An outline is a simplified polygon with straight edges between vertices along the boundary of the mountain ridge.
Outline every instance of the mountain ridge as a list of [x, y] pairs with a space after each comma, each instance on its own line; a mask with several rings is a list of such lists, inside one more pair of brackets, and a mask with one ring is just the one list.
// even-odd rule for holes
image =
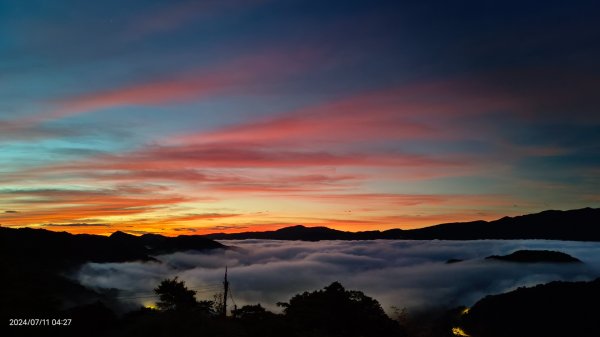
[[381, 231], [377, 230], [353, 232], [343, 231], [320, 226], [316, 227], [310, 227], [299, 225], [281, 228], [273, 231], [266, 231], [231, 233], [213, 233], [202, 236], [215, 240], [236, 239], [263, 239], [286, 240], [314, 241], [325, 240], [363, 240], [386, 239], [427, 240], [468, 240], [491, 239], [538, 239], [576, 241], [600, 241], [600, 208], [587, 208], [562, 211], [558, 210], [548, 210], [537, 213], [521, 215], [512, 217], [507, 216], [491, 221], [478, 220], [467, 222], [444, 223], [422, 228], [405, 230], [397, 228]]
[[57, 232], [44, 229], [0, 227], [0, 257], [5, 258], [6, 262], [15, 265], [22, 263], [45, 267], [51, 266], [60, 268], [74, 266], [87, 262], [121, 262], [138, 260], [143, 261], [151, 261], [153, 255], [189, 250], [207, 250], [227, 247], [206, 237], [182, 235], [175, 237], [168, 237], [159, 235], [145, 236], [137, 236], [118, 231], [108, 236], [88, 234], [73, 234], [66, 232]]

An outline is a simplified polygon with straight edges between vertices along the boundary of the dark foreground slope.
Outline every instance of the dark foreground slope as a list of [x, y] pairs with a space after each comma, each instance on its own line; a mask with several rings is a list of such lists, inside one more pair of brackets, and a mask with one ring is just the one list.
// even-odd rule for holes
[[554, 282], [529, 288], [520, 288], [514, 291], [500, 295], [488, 296], [476, 303], [467, 314], [462, 317], [462, 327], [466, 333], [474, 337], [484, 336], [489, 337], [530, 336], [559, 337], [585, 337], [600, 336], [600, 322], [598, 318], [598, 307], [600, 299], [600, 279], [590, 282]]
[[109, 237], [94, 235], [75, 235], [64, 232], [55, 232], [39, 229], [13, 229], [0, 227], [0, 270], [3, 274], [0, 278], [0, 315], [5, 325], [5, 318], [27, 317], [31, 318], [46, 317], [51, 314], [58, 314], [67, 307], [104, 299], [100, 295], [63, 276], [70, 271], [87, 262], [121, 262], [138, 260], [145, 261], [153, 260], [150, 255], [181, 250], [201, 250], [225, 247], [207, 238], [183, 236], [174, 238], [155, 236], [138, 237], [120, 232], [115, 233]]
[[385, 239], [428, 240], [436, 239], [445, 240], [507, 239], [539, 239], [585, 241], [600, 241], [600, 209], [586, 208], [577, 210], [561, 211], [550, 210], [539, 213], [512, 217], [506, 217], [492, 221], [477, 221], [457, 223], [447, 223], [418, 229], [408, 230], [394, 229], [383, 231], [347, 232], [323, 227], [314, 227], [296, 226], [283, 228], [275, 231], [257, 232], [248, 232], [231, 234], [221, 233], [207, 234], [206, 238], [217, 239], [261, 239], [317, 241], [322, 240], [362, 240]]
[[101, 303], [85, 306], [64, 314], [72, 318], [72, 324], [68, 326], [39, 326], [35, 327], [9, 326], [0, 326], [0, 335], [5, 336], [42, 336], [135, 337], [139, 336], [154, 337], [311, 337], [408, 337], [400, 323], [387, 315], [377, 300], [357, 290], [347, 290], [337, 281], [322, 289], [310, 292], [305, 292], [292, 296], [288, 302], [278, 303], [283, 309], [279, 314], [268, 311], [261, 304], [245, 305], [230, 311], [225, 318], [222, 314], [219, 304], [212, 301], [198, 301], [193, 298], [193, 291], [182, 300], [181, 294], [189, 291], [183, 283], [164, 288], [166, 296], [160, 299], [168, 306], [159, 306], [160, 309], [139, 308], [118, 317]]

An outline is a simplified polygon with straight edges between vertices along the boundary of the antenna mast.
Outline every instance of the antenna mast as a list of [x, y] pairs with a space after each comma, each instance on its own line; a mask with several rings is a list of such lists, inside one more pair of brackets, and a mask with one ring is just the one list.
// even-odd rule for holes
[[229, 283], [227, 277], [227, 265], [226, 267], [223, 285], [224, 286], [223, 305], [223, 310], [222, 314], [224, 318], [225, 317], [227, 316], [227, 300], [229, 288]]

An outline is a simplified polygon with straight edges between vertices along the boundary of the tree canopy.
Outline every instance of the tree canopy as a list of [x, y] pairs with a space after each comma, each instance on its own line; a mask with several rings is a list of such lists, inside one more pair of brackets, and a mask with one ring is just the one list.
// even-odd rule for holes
[[388, 317], [377, 300], [370, 297], [359, 291], [348, 291], [338, 282], [334, 282], [322, 290], [307, 292], [293, 296], [288, 303], [277, 303], [284, 308], [284, 313], [296, 330], [307, 335], [346, 336], [398, 336], [402, 334], [399, 324]]
[[166, 279], [161, 282], [158, 287], [154, 289], [155, 293], [158, 295], [160, 300], [157, 304], [158, 308], [163, 311], [172, 310], [184, 310], [196, 307], [198, 304], [195, 297], [196, 292], [187, 288], [185, 285], [184, 281], [179, 281], [177, 277], [170, 279]]

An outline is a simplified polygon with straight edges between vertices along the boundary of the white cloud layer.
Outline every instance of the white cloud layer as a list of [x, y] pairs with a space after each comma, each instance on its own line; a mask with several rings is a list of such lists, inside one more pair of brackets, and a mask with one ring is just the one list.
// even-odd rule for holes
[[[122, 300], [138, 304], [148, 304], [153, 301], [152, 290], [162, 279], [178, 275], [190, 287], [198, 290], [198, 299], [212, 299], [212, 295], [218, 291], [218, 284], [222, 282], [225, 265], [229, 266], [229, 279], [235, 302], [239, 305], [260, 303], [277, 312], [276, 302], [289, 300], [294, 294], [322, 288], [334, 281], [340, 281], [347, 289], [360, 290], [377, 299], [387, 311], [392, 306], [417, 310], [432, 307], [470, 306], [485, 295], [504, 292], [523, 286], [527, 286], [558, 280], [590, 280], [600, 276], [600, 243], [533, 240], [503, 241], [488, 240], [474, 241], [329, 241], [313, 242], [254, 240], [233, 241], [221, 241], [235, 249], [220, 250], [209, 253], [185, 252], [156, 256], [160, 262], [90, 263], [83, 266], [75, 276], [84, 285], [95, 289], [110, 288], [120, 289], [123, 297], [139, 297]], [[520, 249], [545, 249], [562, 251], [580, 259], [584, 264], [565, 265], [555, 264], [522, 264], [485, 260], [485, 256], [507, 254]], [[453, 258], [464, 259], [461, 263], [446, 264], [446, 260]]]

